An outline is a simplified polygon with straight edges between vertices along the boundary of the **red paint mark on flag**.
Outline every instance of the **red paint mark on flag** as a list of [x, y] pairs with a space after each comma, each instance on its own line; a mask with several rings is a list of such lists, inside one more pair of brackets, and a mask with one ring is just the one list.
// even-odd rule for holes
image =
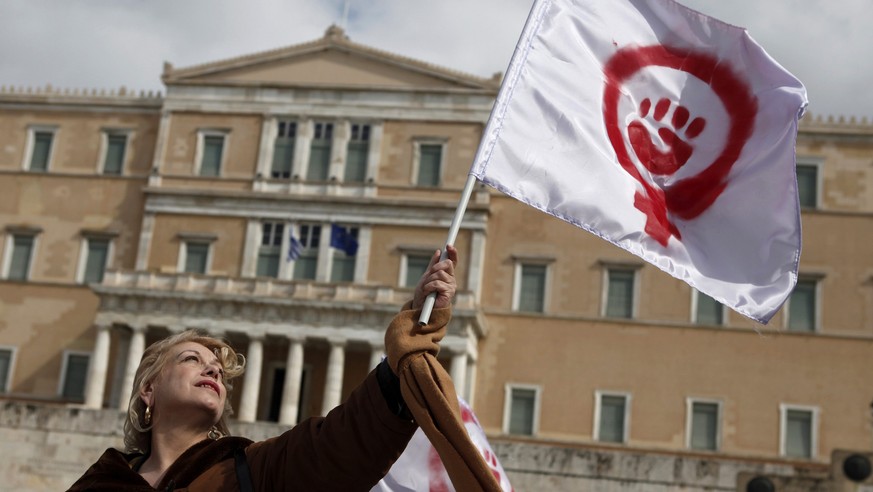
[[[646, 215], [645, 232], [665, 247], [671, 236], [681, 240], [678, 228], [670, 219], [670, 215], [688, 220], [697, 217], [712, 205], [728, 184], [727, 176], [753, 132], [758, 109], [757, 101], [747, 83], [736, 74], [724, 61], [706, 53], [658, 45], [642, 47], [629, 47], [618, 50], [603, 68], [606, 78], [603, 100], [603, 114], [606, 131], [620, 164], [643, 188], [634, 195], [634, 206]], [[633, 161], [624, 138], [624, 129], [619, 124], [619, 101], [630, 78], [647, 67], [665, 67], [692, 75], [706, 84], [722, 103], [729, 117], [728, 132], [722, 152], [700, 173], [663, 187], [643, 175]], [[697, 116], [685, 127], [694, 109], [676, 105], [667, 98], [661, 98], [655, 105], [652, 117], [660, 127], [656, 133], [667, 150], [663, 151], [655, 146], [653, 136], [641, 119], [649, 117], [652, 102], [646, 98], [639, 105], [639, 118], [626, 126], [628, 142], [640, 164], [653, 175], [672, 175], [686, 164], [695, 150], [690, 141], [705, 131], [706, 119]], [[674, 113], [669, 121], [664, 119], [672, 107]]]
[[428, 452], [428, 476], [429, 492], [450, 492], [453, 490], [450, 486], [448, 475], [436, 449], [431, 446]]

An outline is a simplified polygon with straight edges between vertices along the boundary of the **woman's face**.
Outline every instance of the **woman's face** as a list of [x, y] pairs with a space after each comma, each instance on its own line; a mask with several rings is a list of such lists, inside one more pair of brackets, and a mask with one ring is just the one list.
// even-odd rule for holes
[[224, 409], [227, 394], [223, 379], [223, 369], [214, 353], [204, 346], [195, 342], [184, 342], [170, 348], [170, 356], [161, 373], [151, 386], [151, 403], [156, 424], [173, 419], [188, 419], [193, 424], [202, 418], [210, 426], [218, 422]]

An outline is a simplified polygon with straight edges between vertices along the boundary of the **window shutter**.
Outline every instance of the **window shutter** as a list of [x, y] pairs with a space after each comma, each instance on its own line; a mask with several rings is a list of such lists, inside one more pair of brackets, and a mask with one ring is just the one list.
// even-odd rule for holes
[[127, 137], [124, 135], [107, 135], [107, 142], [106, 156], [104, 166], [103, 173], [109, 175], [118, 175], [122, 174], [123, 164]]
[[798, 164], [796, 167], [799, 201], [801, 207], [813, 208], [817, 206], [817, 167], [813, 165], [808, 165]]
[[690, 443], [692, 449], [705, 450], [717, 450], [718, 405], [714, 403], [703, 403], [695, 402], [692, 406], [692, 415], [691, 438]]
[[11, 368], [12, 351], [7, 349], [0, 349], [0, 393], [4, 393], [8, 392], [9, 375]]
[[720, 325], [723, 321], [723, 305], [711, 297], [701, 292], [697, 292], [697, 302], [696, 321], [698, 324], [709, 325]]
[[223, 150], [224, 140], [224, 136], [204, 136], [203, 156], [200, 171], [200, 176], [219, 176]]
[[511, 400], [509, 430], [509, 434], [524, 435], [533, 435], [534, 412], [536, 393], [534, 390], [528, 389], [512, 388], [511, 393]]
[[29, 171], [47, 171], [52, 142], [53, 138], [53, 134], [49, 132], [35, 132], [30, 164]]
[[634, 272], [622, 270], [610, 270], [608, 273], [608, 292], [606, 316], [616, 318], [631, 318], [633, 305], [633, 292]]
[[16, 235], [13, 239], [13, 248], [8, 276], [9, 279], [16, 280], [27, 280], [29, 276], [29, 269], [33, 248], [34, 240], [33, 236], [28, 236]]
[[626, 399], [622, 396], [613, 396], [603, 395], [601, 398], [601, 404], [599, 434], [599, 440], [605, 442], [612, 442], [619, 443], [624, 442], [625, 416], [625, 411]]
[[422, 255], [408, 255], [406, 259], [406, 275], [404, 287], [415, 287], [421, 277], [427, 269], [431, 257]]
[[521, 283], [519, 295], [519, 311], [530, 312], [544, 312], [544, 306], [546, 269], [545, 265], [521, 265]]
[[63, 387], [62, 396], [69, 399], [78, 400], [83, 400], [89, 362], [90, 357], [86, 355], [68, 354], [67, 359], [66, 372]]
[[812, 413], [808, 411], [798, 410], [786, 410], [786, 440], [785, 447], [786, 455], [790, 457], [807, 458], [812, 458]]
[[435, 187], [439, 185], [440, 169], [442, 154], [442, 145], [429, 145], [425, 144], [420, 146], [420, 157], [418, 173], [418, 186]]
[[87, 244], [88, 249], [84, 277], [84, 283], [97, 283], [102, 282], [105, 270], [108, 260], [109, 244], [109, 240], [88, 239]]
[[186, 243], [186, 250], [185, 273], [192, 273], [205, 274], [207, 269], [207, 265], [209, 245], [202, 243]]
[[815, 328], [816, 281], [800, 280], [797, 283], [795, 288], [790, 297], [789, 304], [789, 311], [788, 330], [793, 331], [813, 332]]

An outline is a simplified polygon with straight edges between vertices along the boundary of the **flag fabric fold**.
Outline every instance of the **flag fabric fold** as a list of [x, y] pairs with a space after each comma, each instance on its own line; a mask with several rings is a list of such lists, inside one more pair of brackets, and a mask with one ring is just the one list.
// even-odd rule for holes
[[[430, 442], [422, 429], [418, 429], [403, 452], [384, 478], [373, 488], [370, 492], [453, 492], [457, 490], [452, 483], [436, 449]], [[513, 492], [509, 478], [493, 450], [478, 420], [467, 402], [458, 398], [462, 421], [471, 439], [504, 492]]]
[[640, 257], [748, 317], [765, 324], [781, 307], [796, 283], [801, 241], [794, 152], [798, 121], [807, 106], [806, 88], [775, 61], [743, 30], [666, 0], [536, 0], [511, 62], [470, 172], [477, 179], [523, 202], [595, 234]]

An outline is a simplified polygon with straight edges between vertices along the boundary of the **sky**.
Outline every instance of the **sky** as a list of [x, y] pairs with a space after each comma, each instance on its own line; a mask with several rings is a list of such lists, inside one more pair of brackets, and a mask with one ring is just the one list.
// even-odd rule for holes
[[[533, 0], [348, 0], [348, 15], [343, 0], [1, 0], [0, 5], [0, 85], [69, 88], [164, 90], [159, 78], [165, 60], [181, 68], [319, 39], [330, 24], [342, 24], [352, 41], [485, 78], [506, 69]], [[873, 0], [681, 0], [682, 4], [746, 29], [768, 53], [807, 86], [812, 114], [873, 118], [873, 57], [868, 53], [873, 44]]]

